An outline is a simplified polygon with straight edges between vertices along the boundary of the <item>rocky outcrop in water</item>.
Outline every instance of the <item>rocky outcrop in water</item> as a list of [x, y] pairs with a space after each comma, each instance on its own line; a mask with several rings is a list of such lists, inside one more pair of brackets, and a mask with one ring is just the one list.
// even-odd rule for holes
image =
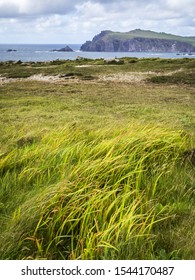
[[60, 49], [55, 49], [51, 51], [62, 52], [73, 52], [73, 50], [68, 46], [65, 47]]

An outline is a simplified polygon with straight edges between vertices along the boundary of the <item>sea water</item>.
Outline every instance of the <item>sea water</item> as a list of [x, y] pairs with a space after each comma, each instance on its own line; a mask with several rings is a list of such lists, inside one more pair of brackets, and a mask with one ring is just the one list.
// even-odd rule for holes
[[[186, 54], [166, 53], [132, 52], [84, 52], [80, 51], [81, 44], [23, 44], [0, 44], [0, 61], [17, 61], [22, 60], [20, 61], [25, 62], [36, 61], [34, 62], [43, 61], [51, 61], [59, 59], [66, 60], [75, 60], [79, 56], [81, 57], [94, 59], [101, 58], [113, 58], [117, 57], [118, 58], [126, 57], [149, 58], [155, 57], [164, 58], [179, 58], [188, 57], [195, 58], [195, 54]], [[57, 50], [62, 48], [68, 45], [75, 52], [58, 52], [53, 50], [57, 49]], [[11, 49], [13, 51], [7, 51]]]

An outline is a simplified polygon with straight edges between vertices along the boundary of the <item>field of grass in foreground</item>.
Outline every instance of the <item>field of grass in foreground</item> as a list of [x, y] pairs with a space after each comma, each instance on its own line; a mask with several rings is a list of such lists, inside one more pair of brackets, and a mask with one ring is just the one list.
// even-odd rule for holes
[[[195, 201], [194, 196], [195, 182], [194, 135], [195, 121], [194, 116], [195, 102], [194, 79], [188, 74], [194, 71], [193, 60], [149, 60], [141, 61], [137, 60], [132, 63], [126, 59], [124, 65], [96, 65], [98, 61], [90, 61], [90, 67], [76, 68], [78, 62], [65, 62], [55, 66], [48, 64], [46, 70], [48, 75], [54, 73], [59, 75], [71, 73], [80, 78], [51, 83], [27, 80], [9, 80], [0, 85], [1, 111], [0, 122], [1, 136], [0, 167], [0, 259], [195, 259], [195, 253]], [[116, 74], [136, 71], [146, 72], [156, 70], [152, 78], [148, 77], [141, 83], [137, 82], [98, 80], [100, 74], [109, 78]], [[1, 76], [15, 75], [24, 70], [25, 65], [11, 65], [2, 64], [1, 69]], [[42, 68], [28, 65], [27, 71], [40, 74]], [[176, 74], [166, 76], [167, 72], [174, 71], [180, 64], [184, 68]], [[88, 80], [82, 77], [94, 77]], [[183, 79], [180, 84], [180, 74]]]

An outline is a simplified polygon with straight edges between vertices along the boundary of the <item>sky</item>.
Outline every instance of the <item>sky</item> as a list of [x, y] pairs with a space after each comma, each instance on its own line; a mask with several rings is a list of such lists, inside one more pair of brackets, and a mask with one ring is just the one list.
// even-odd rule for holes
[[136, 29], [150, 30], [158, 32], [163, 32], [185, 36], [195, 36], [195, 0], [0, 0], [0, 44], [6, 43], [47, 44], [63, 44], [67, 43], [72, 44], [83, 43], [87, 40], [91, 40], [94, 36], [104, 30], [108, 30], [126, 32]]

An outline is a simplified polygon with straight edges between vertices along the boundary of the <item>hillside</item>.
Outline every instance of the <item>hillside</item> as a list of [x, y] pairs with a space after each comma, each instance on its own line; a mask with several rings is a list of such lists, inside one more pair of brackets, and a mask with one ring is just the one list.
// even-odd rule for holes
[[149, 52], [153, 51], [158, 52], [195, 52], [195, 37], [184, 37], [170, 34], [153, 32], [154, 31], [148, 31], [137, 29], [129, 32], [114, 32], [109, 30], [103, 31], [92, 39], [92, 41], [88, 41], [81, 46], [81, 51], [88, 51], [111, 52]]

